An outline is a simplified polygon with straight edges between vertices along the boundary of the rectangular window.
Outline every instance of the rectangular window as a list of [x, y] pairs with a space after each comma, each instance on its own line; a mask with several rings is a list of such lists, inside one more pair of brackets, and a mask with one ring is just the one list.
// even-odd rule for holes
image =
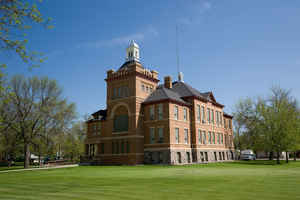
[[131, 152], [130, 151], [130, 146], [129, 141], [125, 142], [127, 143], [126, 147], [127, 145], [127, 153]]
[[122, 141], [121, 144], [121, 153], [124, 153], [125, 152], [124, 141]]
[[122, 88], [120, 86], [118, 89], [118, 97], [122, 97]]
[[188, 109], [184, 108], [184, 121], [187, 121], [187, 110]]
[[113, 98], [117, 98], [117, 88], [113, 88]]
[[202, 132], [203, 138], [203, 144], [206, 144], [206, 132], [204, 131]]
[[214, 125], [214, 110], [211, 110], [211, 121]]
[[115, 151], [114, 142], [112, 142], [112, 154], [115, 154]]
[[117, 142], [115, 143], [116, 149], [116, 154], [119, 154], [119, 142]]
[[207, 120], [209, 124], [210, 122], [210, 110], [211, 109], [207, 108]]
[[177, 120], [178, 120], [178, 106], [174, 106], [174, 119]]
[[212, 132], [213, 144], [215, 144], [215, 134], [216, 133]]
[[201, 107], [202, 111], [202, 123], [205, 124], [205, 110], [204, 106]]
[[200, 118], [201, 112], [200, 105], [197, 105], [197, 122], [200, 122]]
[[158, 119], [161, 120], [163, 119], [163, 104], [159, 104], [158, 107]]
[[154, 105], [151, 105], [150, 108], [150, 120], [154, 120], [155, 116], [154, 109]]
[[159, 143], [163, 143], [164, 141], [163, 127], [159, 127], [161, 128], [158, 128], [159, 139]]
[[217, 144], [220, 144], [220, 133], [217, 133]]
[[104, 143], [101, 143], [101, 153], [104, 154]]
[[155, 142], [155, 129], [154, 128], [150, 128], [150, 144], [154, 144]]
[[141, 86], [141, 90], [144, 91], [145, 91], [145, 87], [143, 83]]
[[188, 144], [188, 129], [184, 129], [184, 138], [185, 144]]
[[100, 136], [101, 134], [101, 123], [99, 123], [98, 126], [98, 132]]
[[179, 128], [175, 128], [175, 141], [178, 145], [179, 141]]
[[223, 144], [223, 134], [221, 132], [221, 144]]
[[200, 129], [198, 129], [198, 144], [201, 144], [202, 142], [202, 134]]
[[212, 140], [211, 136], [211, 132], [208, 132], [208, 143], [211, 144], [211, 140]]

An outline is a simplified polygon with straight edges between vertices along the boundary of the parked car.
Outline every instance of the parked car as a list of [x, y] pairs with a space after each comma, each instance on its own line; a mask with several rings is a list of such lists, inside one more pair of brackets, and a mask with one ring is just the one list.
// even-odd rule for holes
[[240, 159], [243, 160], [256, 160], [256, 156], [253, 152], [252, 150], [243, 150], [242, 152], [241, 150]]

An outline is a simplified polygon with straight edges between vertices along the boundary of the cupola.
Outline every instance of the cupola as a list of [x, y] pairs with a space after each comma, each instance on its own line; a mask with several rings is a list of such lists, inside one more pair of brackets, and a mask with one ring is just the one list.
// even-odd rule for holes
[[140, 57], [139, 52], [139, 45], [133, 40], [132, 39], [127, 49], [126, 50], [126, 61], [139, 61]]

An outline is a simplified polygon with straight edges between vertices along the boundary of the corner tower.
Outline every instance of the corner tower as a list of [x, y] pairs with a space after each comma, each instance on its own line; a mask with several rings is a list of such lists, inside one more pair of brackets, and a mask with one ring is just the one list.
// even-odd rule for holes
[[142, 103], [156, 88], [159, 81], [157, 72], [153, 70], [146, 70], [140, 62], [140, 52], [139, 45], [132, 40], [126, 50], [126, 61], [117, 71], [111, 70], [107, 71], [107, 75], [106, 79], [107, 85], [107, 129], [105, 132], [105, 136], [111, 148], [106, 151], [110, 151], [110, 156], [104, 157], [102, 159], [107, 159], [110, 164], [113, 159], [116, 164], [139, 164], [144, 162], [144, 140], [143, 123]]

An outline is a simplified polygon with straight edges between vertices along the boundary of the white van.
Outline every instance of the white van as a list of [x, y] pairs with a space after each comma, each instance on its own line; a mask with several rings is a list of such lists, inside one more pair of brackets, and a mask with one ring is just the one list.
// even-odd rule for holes
[[252, 150], [242, 150], [240, 155], [240, 159], [243, 160], [256, 160], [256, 156]]

